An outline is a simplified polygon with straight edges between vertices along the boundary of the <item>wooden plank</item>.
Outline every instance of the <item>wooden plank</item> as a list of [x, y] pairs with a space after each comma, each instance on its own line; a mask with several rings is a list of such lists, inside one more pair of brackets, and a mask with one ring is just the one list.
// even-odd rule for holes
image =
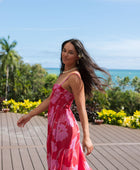
[[[112, 170], [116, 170], [118, 168], [114, 165], [113, 164], [107, 157], [107, 152], [102, 152], [98, 147], [98, 151], [95, 147], [96, 155], [100, 161], [100, 159], [103, 161], [101, 161], [106, 168], [106, 169], [110, 170], [114, 169]], [[105, 155], [105, 153], [106, 153], [106, 154]]]
[[126, 146], [128, 147], [122, 146], [118, 146], [119, 150], [120, 148], [120, 153], [123, 154], [124, 157], [128, 159], [127, 160], [136, 168], [139, 169], [140, 167], [140, 159], [136, 157], [136, 153], [135, 155], [134, 150], [133, 151], [128, 148], [134, 147], [132, 146]]
[[[44, 120], [43, 117], [39, 116], [36, 116], [34, 120], [37, 126], [39, 126], [40, 130], [42, 134], [43, 136], [44, 134], [44, 138], [46, 142], [47, 136], [47, 120]], [[45, 126], [43, 122], [45, 122], [46, 125]], [[42, 117], [42, 122], [41, 120]]]
[[[133, 142], [137, 142], [135, 141], [139, 142], [138, 141], [140, 142], [140, 138], [140, 134], [137, 128], [135, 132], [136, 132], [136, 134], [135, 134], [133, 134], [134, 130], [135, 129], [131, 129], [124, 127], [119, 127], [115, 126], [114, 129], [115, 131], [116, 129], [123, 138], [124, 143], [125, 142], [129, 141], [130, 143]], [[139, 136], [137, 136], [135, 135], [138, 134]]]
[[[15, 129], [19, 130], [20, 129], [22, 133], [22, 140], [24, 140], [26, 145], [34, 145], [34, 143], [32, 137], [30, 135], [28, 128], [28, 126], [23, 127], [25, 128], [19, 128], [15, 123], [14, 126], [15, 124]], [[17, 116], [15, 120], [16, 123], [19, 118], [19, 116]], [[18, 115], [17, 113], [16, 115]], [[20, 116], [21, 116], [21, 115], [20, 114]], [[15, 116], [14, 115], [14, 117], [15, 117]]]
[[2, 150], [2, 155], [3, 165], [3, 169], [1, 170], [12, 170], [13, 168], [12, 162], [11, 159], [11, 150], [10, 149], [6, 149], [6, 148]]
[[[36, 132], [36, 133], [41, 141], [42, 141], [42, 145], [45, 145], [46, 146], [47, 134], [47, 122], [44, 118], [37, 116], [36, 116], [32, 122], [32, 124]], [[44, 166], [45, 167], [47, 167], [47, 158], [46, 151], [46, 147], [45, 147], [41, 148], [37, 148], [39, 156], [40, 156], [40, 159], [42, 163]], [[46, 126], [44, 126], [44, 123], [41, 123], [45, 121]], [[41, 119], [42, 121], [39, 120], [39, 118], [43, 118]], [[40, 154], [41, 149], [42, 151]], [[41, 155], [42, 154], [44, 155]]]
[[114, 131], [112, 127], [111, 128], [109, 124], [109, 126], [107, 125], [103, 125], [105, 124], [101, 125], [96, 125], [98, 126], [97, 130], [98, 128], [98, 132], [102, 138], [105, 138], [109, 141], [104, 141], [104, 143], [106, 142], [109, 143], [107, 142], [111, 143], [122, 142], [123, 138], [121, 134], [120, 136], [119, 133]]
[[[101, 147], [96, 147], [98, 151], [99, 153], [100, 151], [100, 155], [101, 154], [115, 167], [112, 169], [119, 169], [117, 170], [121, 169], [119, 170], [123, 169], [127, 169], [114, 157], [115, 156], [111, 154], [107, 151], [108, 150], [103, 148], [107, 147], [109, 146], [99, 146]], [[108, 165], [107, 163], [107, 167], [108, 169]]]
[[124, 148], [127, 152], [125, 153], [127, 153], [132, 156], [133, 156], [134, 159], [137, 160], [138, 164], [139, 162], [139, 168], [140, 166], [140, 154], [139, 149], [140, 151], [140, 145], [135, 145], [131, 146], [129, 145], [127, 146], [128, 145], [124, 146]]
[[[46, 145], [47, 135], [47, 119], [43, 117], [39, 116], [36, 116], [34, 119], [34, 124], [35, 126], [39, 126], [40, 130], [38, 132], [39, 134], [42, 133], [42, 139], [41, 139], [43, 143], [43, 145], [47, 146]], [[42, 147], [44, 148], [37, 148], [40, 159], [45, 168], [47, 169], [47, 158], [46, 147]]]
[[[102, 146], [101, 148], [103, 149], [100, 151], [104, 150], [102, 151], [106, 153], [103, 154], [108, 156], [106, 157], [111, 160], [112, 158], [114, 163], [115, 163], [114, 166], [116, 166], [117, 169], [122, 170], [127, 170], [127, 167], [122, 164], [122, 161], [119, 161], [122, 159], [120, 155], [115, 152], [115, 151], [110, 148], [110, 146]], [[97, 151], [99, 148], [100, 147], [97, 147]]]
[[40, 158], [38, 154], [38, 151], [36, 151], [36, 148], [29, 148], [30, 157], [32, 160], [33, 165], [36, 170], [45, 170], [44, 164], [42, 164], [42, 160], [41, 162]]
[[13, 126], [14, 128], [17, 141], [17, 145], [23, 145], [21, 146], [26, 145], [26, 143], [23, 136], [23, 128], [21, 128], [17, 127], [16, 123], [17, 125], [17, 121], [19, 117], [18, 113], [17, 115], [16, 113], [15, 116], [13, 112], [11, 115], [12, 116]]
[[15, 133], [15, 129], [13, 125], [12, 115], [9, 113], [7, 113], [6, 116], [7, 122], [7, 126], [9, 137], [10, 146], [13, 145], [17, 145], [17, 138]]
[[36, 148], [37, 150], [42, 163], [45, 168], [46, 170], [48, 166], [47, 165], [47, 157], [46, 148]]
[[120, 148], [117, 146], [110, 146], [110, 148], [116, 152], [120, 157], [119, 160], [123, 165], [127, 167], [128, 170], [138, 170], [138, 169], [134, 164], [133, 166], [133, 162], [131, 162], [132, 160], [127, 156], [128, 155], [123, 153], [125, 152], [122, 152]]
[[97, 169], [102, 170], [107, 170], [106, 161], [102, 155], [101, 156], [99, 152], [98, 154], [98, 152], [95, 148], [93, 153], [90, 154], [94, 155], [93, 160], [94, 165]]
[[[15, 168], [13, 169], [5, 169], [7, 170], [38, 169], [42, 170], [47, 168], [46, 151], [47, 125], [47, 118], [39, 116], [34, 117], [24, 128], [17, 127], [16, 123], [20, 116], [22, 116], [21, 114], [7, 113], [0, 113], [0, 147], [1, 151], [0, 158], [0, 162], [1, 170], [6, 170], [2, 168]], [[118, 126], [108, 125], [93, 125], [91, 122], [89, 125], [91, 138], [93, 143], [95, 147], [92, 153], [88, 156], [86, 156], [87, 161], [93, 170], [100, 170], [109, 169], [113, 170], [117, 169], [122, 170], [131, 170], [140, 169], [139, 157], [140, 157], [140, 129], [131, 129]], [[80, 140], [82, 143], [82, 138], [83, 136], [81, 124], [79, 121], [78, 123], [80, 131]], [[8, 166], [6, 161], [10, 164]]]
[[104, 151], [105, 149], [106, 151], [107, 152], [112, 156], [118, 161], [120, 165], [118, 166], [122, 166], [122, 168], [123, 170], [127, 169], [128, 170], [127, 163], [124, 159], [123, 161], [123, 159], [120, 154], [119, 154], [109, 146], [104, 147]]
[[48, 128], [48, 122], [47, 124], [48, 118], [41, 116], [36, 116], [36, 117], [41, 123], [45, 128]]
[[[94, 158], [93, 154], [88, 155], [87, 156], [85, 151], [85, 153], [85, 157], [87, 162], [91, 168], [96, 169], [97, 169], [94, 164], [94, 159], [92, 158]], [[81, 143], [82, 143], [82, 142], [81, 141]]]
[[[11, 154], [12, 157], [13, 167], [14, 170], [23, 170], [24, 168], [22, 167], [24, 167], [22, 163], [21, 156], [19, 150], [20, 149], [15, 148], [13, 149], [11, 149], [12, 156]], [[8, 170], [8, 169], [7, 168], [7, 170]], [[9, 168], [9, 170], [10, 170], [10, 169]]]
[[[1, 115], [4, 113], [0, 112], [0, 145], [0, 146], [4, 145], [1, 143], [3, 143], [2, 130], [2, 116]], [[2, 149], [0, 149], [0, 170], [4, 169], [3, 168], [2, 155]]]
[[4, 113], [1, 115], [2, 121], [2, 137], [4, 142], [2, 142], [3, 147], [5, 145], [10, 145], [9, 136], [8, 128], [7, 123], [6, 114], [8, 113]]
[[4, 169], [3, 168], [2, 155], [2, 150], [0, 148], [0, 170]]
[[[101, 138], [107, 138], [111, 143], [124, 142], [122, 143], [127, 142], [128, 144], [128, 140], [130, 143], [135, 142], [140, 142], [140, 133], [139, 129], [133, 129], [129, 129], [129, 134], [126, 134], [125, 132], [126, 128], [125, 127], [121, 127], [112, 125], [99, 125], [95, 126], [99, 128], [97, 128], [98, 130], [98, 132], [101, 136]], [[133, 130], [135, 130], [136, 134], [137, 132], [137, 137], [138, 137], [139, 134], [139, 138], [135, 138], [134, 136], [133, 138]], [[94, 131], [95, 128], [94, 124], [91, 128], [91, 130], [92, 128], [94, 133], [95, 129]], [[131, 134], [132, 131], [132, 136]], [[123, 130], [123, 134], [122, 132]], [[96, 137], [95, 135], [94, 137]]]
[[[101, 139], [101, 142], [100, 143], [108, 143], [111, 142], [111, 138], [109, 137], [109, 135], [106, 135], [107, 132], [105, 128], [104, 125], [93, 125], [93, 127], [91, 127], [90, 129], [97, 127], [96, 129], [97, 129], [97, 132], [96, 132], [97, 133], [96, 136], [97, 138]], [[90, 131], [91, 134], [91, 131]], [[97, 126], [98, 126], [98, 127]], [[94, 131], [94, 130], [93, 130]]]
[[98, 131], [100, 131], [98, 133], [104, 137], [102, 138], [107, 138], [109, 142], [113, 143], [116, 142], [121, 142], [123, 138], [121, 137], [123, 136], [118, 134], [120, 133], [115, 132], [113, 129], [108, 127], [109, 126], [103, 125], [103, 127], [101, 126], [98, 127]]
[[92, 167], [93, 170], [97, 170], [97, 169], [94, 165], [93, 158], [91, 161], [90, 156], [87, 156], [86, 158], [87, 162], [91, 169]]
[[[89, 126], [90, 132], [90, 136], [94, 144], [95, 143], [102, 143], [103, 141], [100, 137], [99, 139], [99, 134], [97, 133], [97, 129], [93, 129], [95, 130], [91, 129], [91, 125]], [[81, 128], [81, 124], [82, 123], [78, 122], [80, 133], [81, 139], [83, 135], [82, 126]]]
[[118, 133], [123, 137], [123, 141], [126, 141], [126, 143], [128, 139], [130, 142], [139, 141], [140, 141], [140, 133], [139, 129], [133, 129], [126, 127], [117, 126], [113, 125], [112, 127], [112, 131], [117, 131], [117, 133]]
[[96, 157], [94, 150], [93, 153], [87, 156], [86, 155], [86, 159], [92, 169], [94, 170], [98, 169], [96, 170], [101, 169], [106, 169], [102, 164]]
[[135, 153], [136, 151], [139, 156], [140, 154], [140, 146], [135, 145], [132, 147], [135, 149]]
[[[46, 145], [46, 138], [42, 133], [41, 128], [40, 130], [40, 125], [35, 122], [35, 118], [34, 118], [29, 122], [31, 123], [30, 127], [30, 131], [29, 128], [29, 126], [25, 126], [26, 130], [23, 130], [23, 135], [26, 142], [26, 145], [30, 146], [31, 145], [41, 146], [42, 145], [43, 147], [45, 143]], [[46, 169], [44, 168], [47, 167], [46, 154], [46, 152], [44, 151], [44, 155], [40, 155], [40, 149], [42, 154], [43, 153], [42, 150], [45, 150], [46, 150], [46, 148], [42, 148], [40, 147], [36, 149], [31, 148], [31, 150], [29, 146], [29, 150], [30, 156], [32, 159], [34, 166], [35, 167], [37, 167], [37, 170], [39, 166], [41, 170], [42, 169]], [[30, 143], [27, 137], [27, 136], [30, 137], [30, 138], [32, 142]], [[37, 138], [38, 142], [37, 143], [35, 138]], [[44, 157], [45, 154], [45, 160], [43, 159]], [[34, 137], [33, 135], [34, 132]]]
[[41, 125], [37, 123], [35, 116], [34, 119], [31, 121], [33, 129], [34, 129], [36, 135], [40, 141], [40, 144], [44, 145], [46, 142], [46, 136], [43, 132], [40, 127], [41, 127]]
[[[6, 116], [7, 118], [7, 113], [3, 113], [1, 116], [2, 120], [1, 125], [2, 128], [1, 129], [2, 140], [4, 140], [0, 143], [3, 144], [0, 146], [5, 146], [10, 145], [10, 141], [9, 132], [7, 119]], [[11, 156], [11, 150], [10, 150], [6, 148], [1, 151], [2, 163], [2, 169], [5, 170], [11, 169], [13, 168]]]
[[32, 124], [32, 120], [26, 125], [24, 126], [26, 126], [31, 138], [32, 138], [32, 140], [35, 146], [36, 145], [43, 145], [43, 144], [35, 130], [35, 129]]
[[[45, 169], [45, 166], [41, 158], [42, 156], [40, 158], [40, 156], [37, 149], [35, 148], [30, 148], [30, 145], [32, 146], [34, 145], [41, 146], [41, 142], [39, 141], [38, 132], [38, 127], [40, 126], [36, 127], [36, 124], [32, 122], [34, 122], [34, 117], [30, 122], [30, 129], [29, 131], [29, 126], [26, 125], [24, 128], [22, 128], [23, 135], [26, 145], [29, 146], [29, 149], [28, 150], [33, 163], [33, 166], [38, 169]], [[36, 139], [35, 139], [36, 137], [38, 141], [36, 144]], [[39, 150], [43, 148], [38, 148]], [[34, 136], [32, 136], [33, 134], [34, 132]], [[41, 130], [40, 132], [42, 133]], [[36, 129], [37, 127], [37, 131]]]
[[33, 164], [32, 159], [30, 156], [28, 149], [23, 148], [25, 149], [20, 148], [20, 152], [23, 164], [23, 169], [27, 170], [25, 169], [29, 170], [27, 169], [31, 170], [34, 170], [35, 168]]

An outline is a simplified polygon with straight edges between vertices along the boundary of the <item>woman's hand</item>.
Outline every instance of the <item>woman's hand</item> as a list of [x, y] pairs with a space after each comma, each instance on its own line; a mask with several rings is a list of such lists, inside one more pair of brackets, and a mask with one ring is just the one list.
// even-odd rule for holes
[[22, 127], [24, 127], [27, 122], [31, 119], [31, 116], [29, 114], [22, 116], [17, 122], [17, 126]]
[[87, 152], [86, 155], [89, 155], [93, 150], [93, 146], [92, 142], [90, 138], [84, 138], [82, 144], [84, 153], [86, 148]]

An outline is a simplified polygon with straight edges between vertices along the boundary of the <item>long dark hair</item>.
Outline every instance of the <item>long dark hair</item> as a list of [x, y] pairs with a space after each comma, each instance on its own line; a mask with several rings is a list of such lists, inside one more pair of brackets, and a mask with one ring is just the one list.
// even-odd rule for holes
[[86, 50], [84, 46], [80, 40], [76, 39], [69, 39], [71, 40], [67, 40], [62, 43], [61, 52], [61, 62], [60, 75], [64, 70], [65, 65], [62, 61], [62, 51], [65, 45], [65, 44], [69, 42], [73, 44], [79, 56], [79, 63], [77, 63], [77, 67], [81, 75], [81, 77], [84, 83], [85, 93], [87, 96], [91, 96], [92, 94], [92, 90], [94, 89], [98, 90], [102, 92], [105, 92], [104, 87], [108, 86], [108, 83], [105, 83], [109, 80], [104, 78], [96, 75], [95, 71], [99, 71], [103, 73], [108, 76], [109, 79], [111, 79], [111, 77], [109, 73], [97, 65], [95, 62], [90, 56]]

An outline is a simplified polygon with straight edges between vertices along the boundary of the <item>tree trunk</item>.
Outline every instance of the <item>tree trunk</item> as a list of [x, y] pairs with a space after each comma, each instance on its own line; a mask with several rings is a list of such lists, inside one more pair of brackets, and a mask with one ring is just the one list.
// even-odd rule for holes
[[7, 100], [8, 94], [8, 84], [9, 72], [9, 66], [7, 66], [6, 73], [6, 87], [5, 96], [5, 100]]

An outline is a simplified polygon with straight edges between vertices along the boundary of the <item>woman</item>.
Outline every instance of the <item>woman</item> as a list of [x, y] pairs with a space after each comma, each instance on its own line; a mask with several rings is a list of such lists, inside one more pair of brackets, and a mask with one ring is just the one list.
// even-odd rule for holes
[[[47, 150], [48, 170], [89, 170], [91, 169], [87, 163], [83, 151], [87, 150], [87, 156], [91, 153], [93, 149], [93, 145], [91, 141], [89, 132], [88, 119], [85, 104], [85, 95], [90, 96], [94, 87], [104, 92], [103, 86], [104, 86], [93, 70], [98, 70], [103, 72], [107, 74], [104, 70], [97, 66], [91, 59], [89, 55], [80, 41], [76, 39], [71, 39], [66, 41], [62, 44], [61, 57], [61, 67], [60, 74], [56, 83], [53, 87], [53, 90], [49, 98], [43, 101], [38, 107], [33, 110], [28, 114], [23, 116], [18, 120], [17, 125], [20, 127], [24, 126], [32, 117], [48, 109], [48, 129], [47, 146]], [[82, 126], [83, 131], [83, 135], [82, 148], [80, 142], [80, 136], [79, 129], [78, 125], [70, 108], [74, 99], [75, 101]]]

